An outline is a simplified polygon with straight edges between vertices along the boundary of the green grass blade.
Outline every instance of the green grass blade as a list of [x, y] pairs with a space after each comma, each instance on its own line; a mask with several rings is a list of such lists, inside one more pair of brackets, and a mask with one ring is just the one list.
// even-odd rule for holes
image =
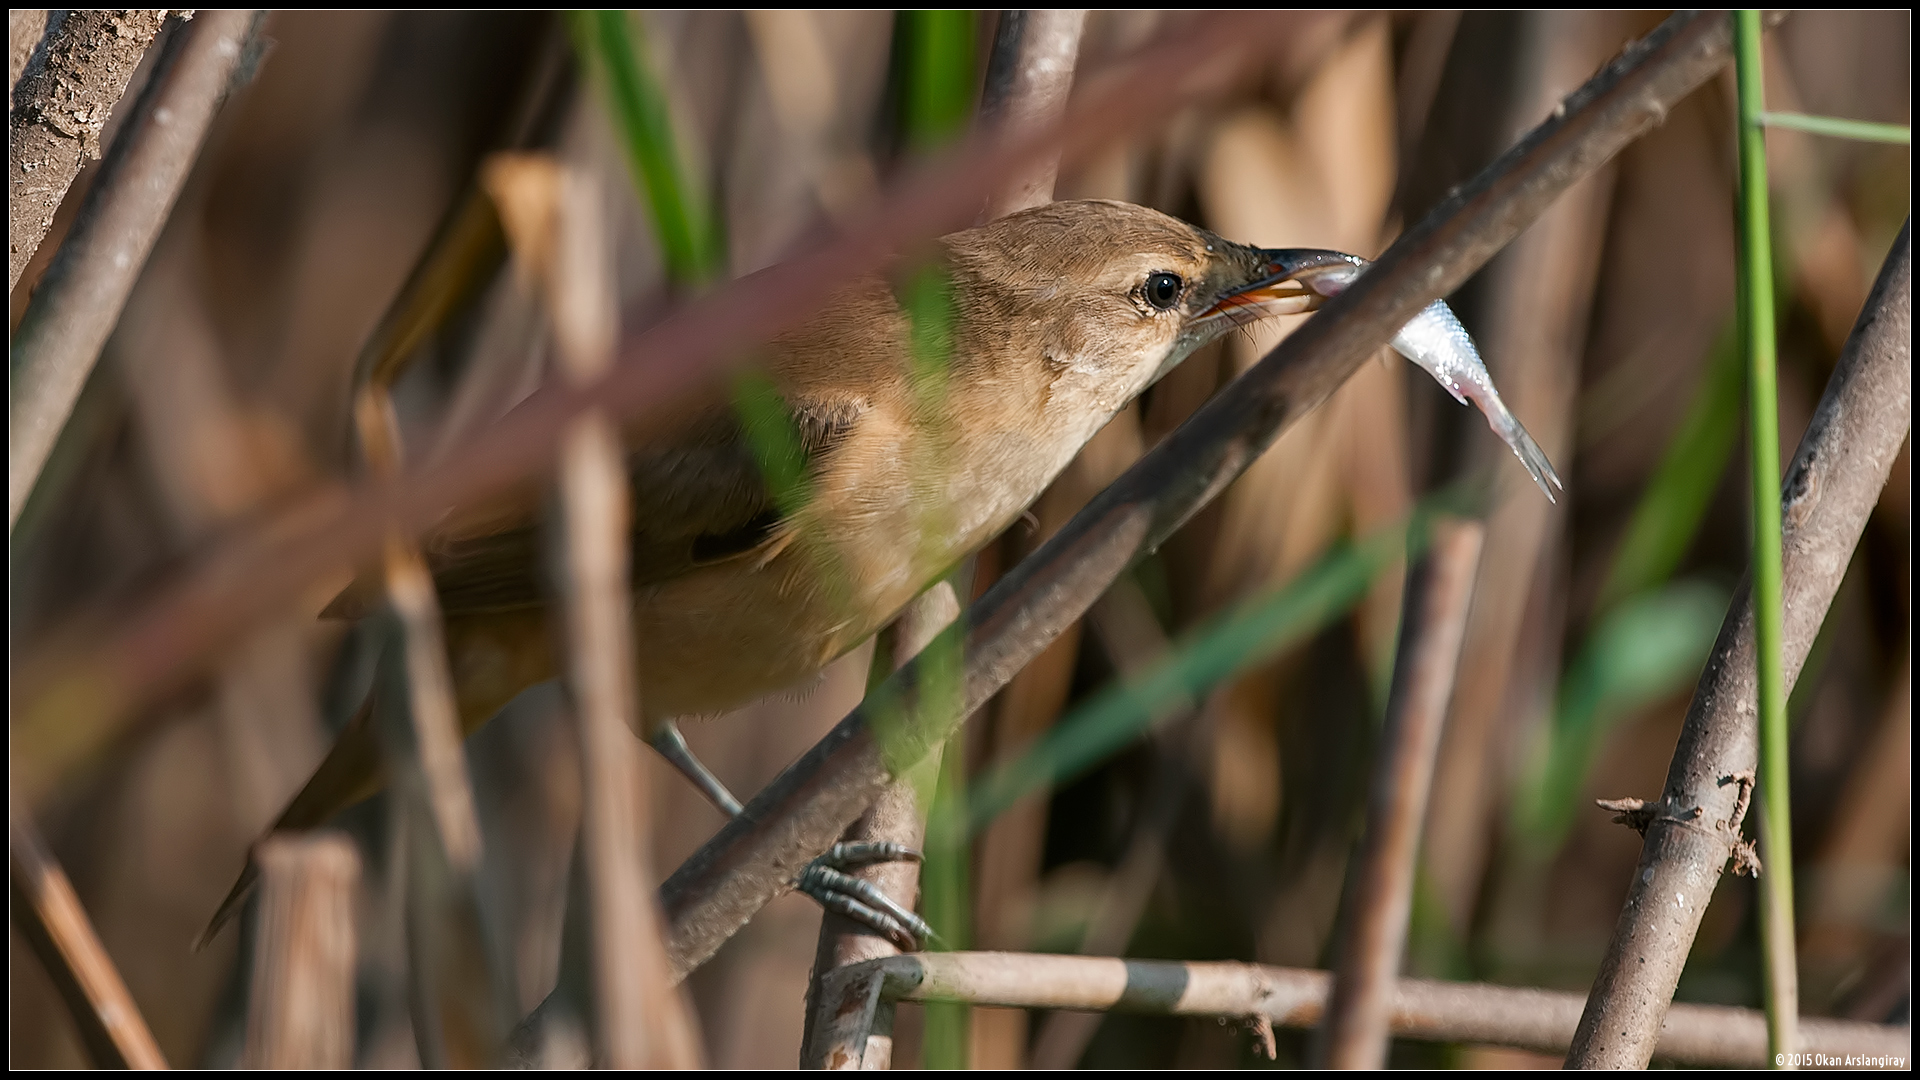
[[1733, 16], [1738, 102], [1740, 281], [1744, 347], [1750, 364], [1749, 439], [1753, 511], [1752, 598], [1756, 641], [1759, 748], [1758, 800], [1765, 867], [1761, 890], [1770, 1062], [1795, 1051], [1798, 1002], [1793, 908], [1786, 705], [1783, 661], [1781, 514], [1776, 373], [1776, 337], [1765, 144], [1761, 118], [1764, 111], [1760, 12], [1742, 9]]
[[907, 146], [912, 152], [923, 152], [946, 144], [963, 132], [972, 113], [974, 96], [975, 42], [974, 12], [967, 10], [911, 10], [898, 12], [898, 31], [903, 52], [902, 117]]
[[1761, 126], [1795, 130], [1819, 135], [1852, 140], [1895, 144], [1905, 146], [1910, 144], [1910, 130], [1907, 126], [1792, 113], [1761, 112], [1756, 119]]
[[[1406, 522], [1378, 531], [1356, 543], [1339, 545], [1280, 589], [1251, 601], [1204, 628], [1138, 680], [1110, 687], [1061, 721], [1022, 756], [990, 771], [975, 784], [968, 830], [977, 831], [1026, 795], [1075, 778], [1132, 742], [1178, 701], [1200, 698], [1211, 687], [1301, 641], [1351, 610], [1363, 597], [1379, 573], [1404, 551], [1410, 560], [1424, 544], [1424, 530]], [[949, 830], [963, 827], [949, 818], [939, 823]]]
[[1582, 807], [1585, 780], [1611, 725], [1636, 709], [1679, 690], [1697, 678], [1723, 620], [1730, 595], [1723, 586], [1688, 579], [1638, 594], [1611, 610], [1592, 631], [1564, 675], [1554, 717], [1526, 770], [1514, 803], [1514, 833], [1536, 862], [1551, 856], [1564, 841]]
[[[923, 153], [951, 141], [965, 129], [974, 107], [975, 17], [972, 11], [900, 11], [896, 16], [896, 47], [899, 60], [901, 134], [910, 153]], [[909, 319], [912, 386], [919, 407], [929, 416], [943, 415], [952, 345], [952, 291], [944, 273], [935, 266], [912, 275], [898, 298]], [[971, 940], [970, 845], [965, 834], [928, 832], [923, 869], [923, 914], [940, 938], [935, 947], [965, 950]], [[967, 1068], [971, 1009], [957, 1002], [926, 1004], [922, 1060], [926, 1068]], [[944, 747], [930, 820], [964, 820], [968, 811], [964, 728]], [[923, 694], [959, 696], [959, 635], [946, 634], [923, 652]], [[948, 469], [941, 460], [915, 460], [908, 463], [912, 483], [930, 485]], [[931, 509], [919, 525], [922, 536], [948, 528], [941, 498], [916, 499]], [[945, 440], [934, 437], [915, 450], [934, 455]], [[950, 648], [951, 656], [929, 657], [929, 651]]]
[[1702, 383], [1639, 501], [1601, 588], [1595, 610], [1603, 614], [1638, 593], [1657, 587], [1671, 576], [1692, 544], [1738, 443], [1744, 377], [1737, 332], [1731, 327], [1714, 343]]
[[676, 145], [666, 95], [647, 62], [640, 28], [627, 11], [574, 12], [569, 19], [578, 53], [604, 72], [607, 99], [636, 181], [649, 211], [670, 280], [690, 286], [711, 279], [720, 267], [721, 244], [703, 201], [688, 183]]

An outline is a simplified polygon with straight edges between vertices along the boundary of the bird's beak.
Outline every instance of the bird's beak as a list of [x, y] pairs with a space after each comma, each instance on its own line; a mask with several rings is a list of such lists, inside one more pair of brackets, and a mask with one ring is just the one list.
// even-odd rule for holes
[[1241, 324], [1269, 316], [1305, 313], [1316, 309], [1351, 282], [1361, 270], [1350, 257], [1335, 251], [1319, 249], [1260, 249], [1266, 273], [1253, 281], [1224, 294], [1203, 314], [1203, 318], [1219, 317]]

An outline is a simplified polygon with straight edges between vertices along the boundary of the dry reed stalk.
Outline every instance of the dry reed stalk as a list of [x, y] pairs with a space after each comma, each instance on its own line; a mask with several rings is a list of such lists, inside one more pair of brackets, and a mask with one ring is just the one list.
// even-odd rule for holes
[[[1643, 851], [1567, 1061], [1575, 1067], [1644, 1067], [1649, 1060], [1695, 935], [1725, 866], [1743, 849], [1740, 830], [1757, 762], [1753, 617], [1746, 583], [1736, 593], [1699, 682], [1659, 802], [1646, 806]], [[1782, 486], [1784, 636], [1781, 645], [1788, 689], [1794, 684], [1911, 424], [1910, 220], [1892, 246]], [[1802, 1021], [1803, 1050], [1813, 1050]]]
[[[408, 1003], [415, 1045], [422, 1067], [477, 1066], [492, 1056], [491, 1033], [471, 980], [453, 971], [466, 957], [451, 943], [470, 936], [476, 900], [472, 887], [483, 851], [438, 596], [419, 542], [399, 531], [390, 531], [382, 547], [381, 570], [385, 595], [397, 622], [408, 724], [381, 739], [386, 770], [396, 793], [393, 808], [397, 861], [390, 869], [401, 881]], [[467, 200], [442, 228], [454, 241], [435, 246], [441, 257], [420, 267], [359, 356], [351, 414], [363, 460], [372, 476], [389, 478], [401, 471], [405, 450], [389, 389], [429, 334], [433, 317], [444, 318], [460, 294], [462, 279], [488, 263], [488, 252], [499, 243], [497, 221]], [[449, 1042], [448, 1014], [460, 1017], [454, 1033], [470, 1037]], [[431, 836], [420, 835], [423, 823], [431, 824]]]
[[[566, 559], [562, 591], [574, 716], [579, 728], [583, 791], [582, 840], [593, 930], [592, 976], [596, 1059], [609, 1068], [696, 1067], [701, 1049], [687, 1007], [668, 976], [652, 892], [646, 807], [650, 806], [633, 736], [640, 714], [630, 596], [629, 505], [624, 453], [617, 430], [603, 412], [589, 412], [563, 436], [560, 469], [561, 509]], [[618, 331], [613, 267], [600, 189], [590, 179], [543, 156], [500, 156], [488, 162], [486, 179], [519, 260], [542, 290], [553, 324], [560, 370], [574, 384], [589, 383], [609, 367]]]
[[1346, 903], [1346, 932], [1323, 1026], [1326, 1065], [1337, 1069], [1385, 1067], [1391, 998], [1399, 970], [1412, 903], [1416, 861], [1437, 752], [1453, 686], [1485, 533], [1481, 522], [1437, 522], [1430, 549], [1408, 574], [1401, 634], [1390, 697], [1368, 805], [1366, 831], [1358, 856], [1360, 865]]
[[[194, 162], [255, 27], [256, 11], [211, 11], [176, 31], [153, 81], [129, 118], [62, 247], [40, 283], [9, 347], [14, 378], [9, 469], [10, 530], [18, 518], [139, 276]], [[73, 34], [98, 53], [83, 66], [104, 60], [101, 72], [61, 67], [50, 53], [48, 68], [39, 75], [48, 96], [11, 115], [13, 283], [45, 232], [89, 141], [96, 157], [98, 132], [165, 12], [72, 12], [55, 35], [65, 41]], [[21, 90], [33, 95], [35, 76], [29, 73]], [[118, 87], [93, 84], [110, 74]], [[85, 99], [111, 89], [111, 97]]]
[[[462, 735], [437, 594], [418, 543], [400, 533], [389, 534], [383, 554], [386, 593], [401, 626], [414, 756], [423, 776], [428, 809], [450, 865], [459, 875], [469, 874], [479, 862], [481, 842], [462, 746]], [[401, 453], [397, 421], [384, 383], [374, 382], [363, 386], [356, 397], [354, 414], [363, 452], [373, 472], [390, 474], [398, 469]]]
[[67, 877], [21, 809], [14, 806], [10, 831], [10, 865], [13, 922], [42, 964], [66, 1004], [84, 1048], [97, 1068], [164, 1069], [168, 1066], [119, 973], [102, 946]]
[[[1158, 961], [1004, 953], [930, 953], [879, 960], [835, 973], [843, 982], [868, 988], [843, 1020], [849, 1028], [881, 1021], [876, 1015], [900, 1001], [949, 1001], [1014, 1008], [1078, 1009], [1239, 1020], [1253, 1027], [1312, 1028], [1322, 1019], [1332, 977], [1327, 972], [1247, 964]], [[1566, 1049], [1582, 1001], [1578, 994], [1481, 984], [1402, 978], [1393, 990], [1390, 1024], [1395, 1036], [1442, 1042], [1494, 1044], [1554, 1052]], [[1673, 1008], [1658, 1036], [1658, 1057], [1682, 1065], [1755, 1067], [1766, 1059], [1765, 1018], [1758, 1010], [1684, 1004]], [[1809, 1052], [1905, 1058], [1910, 1034], [1907, 1027], [1808, 1018], [1802, 1021]]]
[[324, 832], [271, 838], [260, 845], [256, 856], [262, 872], [245, 1053], [245, 1067], [260, 1069], [342, 1069], [352, 1066], [355, 1042], [356, 898], [361, 872], [359, 852], [345, 835]]
[[[981, 122], [998, 131], [1037, 132], [1052, 129], [1065, 112], [1088, 12], [1078, 9], [1056, 10], [1035, 9], [1002, 11], [990, 58], [980, 105]], [[1052, 201], [1059, 164], [1058, 154], [1041, 158], [1004, 182], [989, 199], [983, 219], [988, 221]]]

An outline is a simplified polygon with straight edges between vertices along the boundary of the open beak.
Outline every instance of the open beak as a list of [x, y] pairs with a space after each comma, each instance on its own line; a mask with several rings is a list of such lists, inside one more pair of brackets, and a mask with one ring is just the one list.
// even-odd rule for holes
[[1351, 257], [1339, 252], [1321, 249], [1260, 249], [1268, 273], [1254, 281], [1224, 294], [1203, 314], [1203, 318], [1220, 318], [1242, 325], [1270, 316], [1306, 313], [1316, 309], [1350, 283], [1362, 269]]

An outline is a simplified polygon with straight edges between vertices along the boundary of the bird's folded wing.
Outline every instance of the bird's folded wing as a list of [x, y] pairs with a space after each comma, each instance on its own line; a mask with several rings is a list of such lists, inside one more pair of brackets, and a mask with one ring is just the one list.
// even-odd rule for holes
[[[668, 580], [694, 567], [746, 554], [774, 540], [784, 516], [764, 477], [759, 457], [778, 450], [751, 445], [730, 410], [722, 409], [683, 429], [673, 443], [635, 448], [628, 453], [632, 527], [632, 582], [636, 587]], [[537, 515], [528, 508], [509, 517], [495, 517], [488, 526], [430, 539], [424, 547], [444, 614], [452, 616], [544, 604], [549, 595], [544, 544]], [[859, 399], [820, 397], [786, 402], [803, 461], [797, 463], [803, 475], [817, 475], [825, 460], [851, 435], [866, 407]], [[323, 613], [327, 617], [356, 618], [368, 613], [380, 598], [377, 579], [363, 578], [344, 591]]]

